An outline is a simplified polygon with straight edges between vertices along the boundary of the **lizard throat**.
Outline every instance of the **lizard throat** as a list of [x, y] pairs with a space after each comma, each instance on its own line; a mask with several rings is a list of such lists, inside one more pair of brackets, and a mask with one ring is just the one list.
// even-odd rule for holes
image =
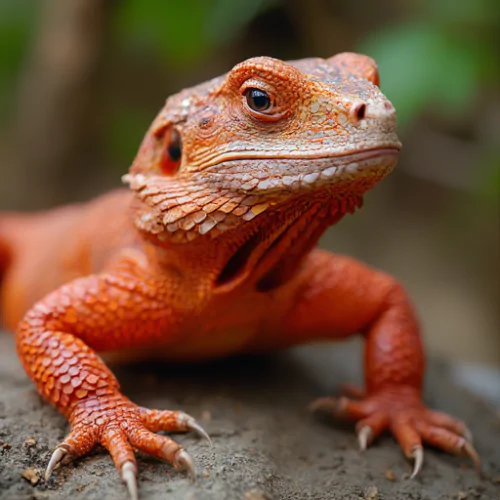
[[290, 279], [299, 268], [301, 260], [316, 244], [320, 237], [327, 228], [340, 220], [347, 212], [351, 213], [362, 204], [362, 198], [354, 197], [338, 203], [332, 203], [332, 200], [313, 203], [305, 207], [301, 204], [283, 208], [279, 213], [267, 215], [267, 223], [260, 222], [255, 232], [251, 232], [249, 237], [240, 245], [236, 249], [222, 269], [215, 283], [214, 293], [225, 293], [239, 286], [248, 281], [252, 283], [258, 291], [265, 292], [280, 286]]

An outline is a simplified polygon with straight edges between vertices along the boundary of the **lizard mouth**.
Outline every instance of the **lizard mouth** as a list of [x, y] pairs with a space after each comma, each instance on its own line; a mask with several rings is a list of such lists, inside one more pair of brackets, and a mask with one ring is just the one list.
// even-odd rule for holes
[[385, 154], [397, 154], [401, 148], [401, 143], [396, 140], [391, 140], [376, 145], [364, 147], [359, 145], [348, 150], [340, 151], [306, 151], [299, 149], [281, 154], [271, 150], [267, 151], [237, 151], [220, 154], [209, 159], [205, 157], [203, 163], [205, 170], [229, 162], [244, 160], [306, 160], [326, 159], [343, 161], [343, 159], [352, 157], [367, 158], [374, 156], [379, 156]]
[[[214, 181], [224, 188], [236, 190], [242, 194], [262, 196], [282, 195], [288, 193], [299, 193], [311, 189], [332, 188], [338, 185], [372, 177], [380, 179], [390, 173], [396, 164], [400, 148], [393, 144], [385, 146], [374, 148], [363, 151], [340, 155], [296, 155], [278, 156], [256, 155], [248, 156], [245, 160], [234, 157], [204, 171], [206, 175], [214, 176]], [[254, 164], [253, 168], [249, 171], [248, 160]]]

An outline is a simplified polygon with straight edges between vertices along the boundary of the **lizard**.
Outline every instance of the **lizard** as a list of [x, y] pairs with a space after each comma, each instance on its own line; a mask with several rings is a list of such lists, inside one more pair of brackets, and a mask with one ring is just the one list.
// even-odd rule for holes
[[0, 214], [0, 270], [3, 323], [15, 333], [18, 357], [41, 395], [70, 420], [70, 432], [53, 452], [45, 474], [47, 480], [58, 463], [85, 455], [98, 443], [108, 450], [133, 500], [138, 498], [136, 449], [156, 457], [195, 477], [192, 457], [171, 438], [157, 431], [192, 432], [209, 437], [193, 417], [179, 410], [156, 410], [139, 407], [125, 396], [104, 359], [141, 359], [160, 354], [165, 361], [195, 361], [245, 352], [264, 352], [317, 341], [336, 340], [360, 333], [365, 339], [365, 388], [340, 397], [322, 397], [310, 406], [355, 422], [359, 446], [364, 450], [382, 433], [390, 430], [414, 466], [412, 478], [422, 470], [425, 443], [459, 456], [469, 456], [479, 468], [479, 458], [465, 423], [444, 413], [431, 410], [421, 401], [425, 362], [419, 323], [409, 296], [396, 278], [346, 256], [319, 250], [316, 243], [325, 230], [362, 205], [363, 195], [394, 170], [400, 149], [394, 105], [380, 91], [377, 64], [368, 56], [345, 52], [326, 59], [314, 58], [286, 62], [266, 56], [242, 61], [224, 75], [170, 96], [152, 123], [124, 180], [127, 186], [90, 201], [30, 214]]

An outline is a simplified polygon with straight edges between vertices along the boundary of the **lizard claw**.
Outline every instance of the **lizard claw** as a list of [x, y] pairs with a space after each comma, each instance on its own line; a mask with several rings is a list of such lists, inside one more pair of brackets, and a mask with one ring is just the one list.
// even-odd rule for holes
[[367, 448], [369, 443], [370, 443], [373, 438], [373, 432], [371, 428], [365, 424], [358, 432], [357, 436], [360, 449], [363, 453]]
[[177, 453], [174, 460], [174, 465], [176, 469], [181, 470], [185, 470], [192, 481], [196, 481], [196, 476], [194, 464], [192, 459], [190, 455], [185, 451], [181, 449]]
[[209, 445], [213, 446], [211, 439], [207, 432], [198, 424], [194, 418], [189, 416], [187, 419], [185, 424], [188, 429], [195, 432], [198, 436], [208, 441]]
[[121, 471], [121, 475], [122, 481], [126, 484], [131, 500], [138, 500], [137, 470], [136, 465], [132, 461], [128, 461], [123, 464]]
[[413, 471], [410, 477], [410, 480], [414, 478], [418, 475], [422, 468], [424, 460], [424, 452], [422, 446], [415, 446], [412, 452], [412, 457], [414, 460], [414, 466]]
[[467, 439], [467, 441], [463, 446], [462, 451], [463, 449], [463, 454], [467, 456], [473, 460], [474, 466], [476, 470], [479, 475], [481, 474], [481, 469], [480, 458], [477, 452], [470, 442]]
[[387, 390], [381, 389], [368, 395], [362, 399], [351, 399], [346, 397], [334, 398], [320, 398], [308, 406], [311, 411], [326, 410], [335, 416], [357, 422], [357, 437], [360, 449], [364, 451], [374, 439], [387, 430], [393, 433], [407, 457], [414, 460], [414, 464], [411, 478], [415, 478], [420, 472], [423, 467], [424, 459], [423, 443], [430, 445], [449, 453], [459, 456], [467, 456], [472, 460], [476, 469], [480, 474], [480, 460], [477, 452], [471, 444], [472, 436], [464, 423], [442, 412], [430, 410], [422, 403], [419, 392], [410, 388], [403, 388], [399, 390]]
[[462, 434], [465, 440], [472, 445], [473, 443], [473, 435], [469, 428], [468, 427], [464, 425], [463, 428]]
[[212, 444], [211, 440], [208, 434], [196, 421], [193, 417], [186, 413], [181, 411], [156, 410], [152, 410], [145, 408], [140, 408], [142, 422], [151, 430], [156, 431], [176, 432], [193, 431], [200, 437], [206, 439], [211, 446]]
[[45, 473], [45, 481], [48, 481], [53, 471], [67, 453], [67, 451], [63, 448], [60, 447], [56, 448], [51, 457], [48, 465], [47, 466]]
[[334, 414], [338, 413], [339, 407], [339, 399], [332, 397], [321, 397], [323, 398], [318, 398], [312, 402], [307, 406], [308, 411], [313, 413], [318, 412], [331, 412]]

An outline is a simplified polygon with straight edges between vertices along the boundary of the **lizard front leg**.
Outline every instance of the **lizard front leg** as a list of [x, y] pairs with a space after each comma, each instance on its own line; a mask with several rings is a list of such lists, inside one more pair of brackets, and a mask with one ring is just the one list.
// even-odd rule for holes
[[87, 453], [97, 444], [102, 444], [110, 453], [133, 499], [137, 498], [137, 466], [133, 448], [170, 462], [178, 470], [185, 469], [194, 477], [193, 460], [177, 443], [168, 437], [155, 434], [157, 430], [172, 431], [184, 431], [193, 430], [209, 438], [192, 417], [178, 411], [157, 411], [139, 407], [121, 394], [118, 381], [95, 352], [157, 343], [166, 340], [159, 337], [170, 331], [175, 322], [174, 311], [168, 305], [169, 294], [168, 283], [156, 280], [132, 260], [124, 259], [112, 271], [75, 280], [48, 295], [29, 310], [20, 324], [16, 334], [17, 350], [26, 371], [35, 383], [40, 394], [68, 418], [71, 424], [71, 432], [54, 452], [46, 472], [47, 479], [56, 465], [65, 457], [77, 457]]
[[418, 322], [409, 299], [401, 285], [393, 278], [349, 258], [317, 250], [311, 253], [295, 286], [296, 291], [284, 330], [294, 343], [303, 343], [314, 339], [343, 338], [357, 332], [363, 333], [365, 340], [365, 391], [351, 391], [356, 397], [322, 398], [311, 405], [313, 409], [320, 408], [331, 410], [334, 414], [357, 422], [358, 439], [362, 450], [385, 430], [391, 431], [400, 444], [406, 456], [415, 460], [412, 477], [418, 473], [423, 463], [423, 442], [457, 455], [469, 455], [479, 469], [479, 457], [470, 442], [470, 433], [462, 422], [443, 413], [427, 409], [421, 398], [424, 369], [424, 355], [421, 342]]

